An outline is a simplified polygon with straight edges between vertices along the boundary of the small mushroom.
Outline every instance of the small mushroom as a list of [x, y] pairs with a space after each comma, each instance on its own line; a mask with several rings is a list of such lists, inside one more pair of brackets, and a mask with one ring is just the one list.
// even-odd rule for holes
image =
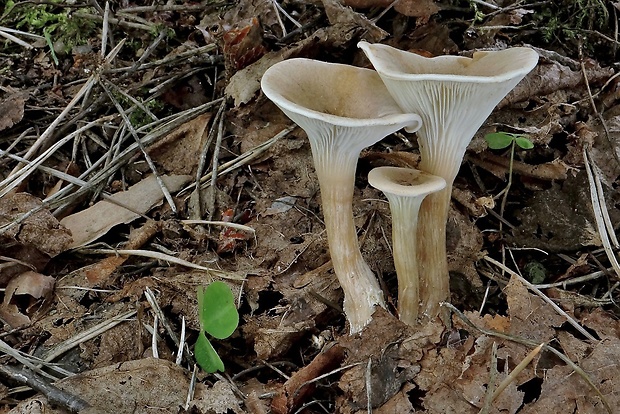
[[370, 185], [382, 191], [388, 199], [392, 217], [392, 233], [393, 255], [398, 281], [398, 310], [401, 321], [413, 326], [417, 322], [419, 311], [419, 275], [417, 259], [417, 242], [416, 238], [418, 222], [418, 213], [423, 199], [429, 194], [442, 190], [446, 185], [445, 179], [415, 169], [395, 167], [379, 167], [370, 171], [368, 178]]
[[350, 66], [307, 59], [291, 59], [275, 64], [266, 71], [261, 81], [262, 90], [285, 114], [305, 130], [310, 142], [314, 163], [320, 186], [323, 211], [330, 253], [335, 273], [344, 292], [344, 311], [350, 324], [350, 332], [355, 333], [361, 330], [370, 320], [376, 306], [386, 307], [382, 291], [376, 278], [361, 255], [353, 218], [352, 204], [356, 166], [361, 150], [403, 127], [418, 129], [420, 125], [419, 115], [404, 113], [390, 95], [375, 71]]
[[444, 190], [429, 195], [422, 204], [419, 215], [418, 240], [425, 240], [418, 244], [418, 260], [421, 278], [420, 293], [424, 315], [431, 319], [439, 315], [439, 303], [449, 299], [449, 278], [446, 251], [446, 225], [452, 186], [459, 169], [468, 144], [494, 108], [537, 64], [538, 56], [534, 50], [524, 47], [516, 47], [499, 51], [475, 52], [472, 58], [453, 56], [443, 56], [428, 58], [385, 45], [361, 42], [357, 45], [363, 50], [381, 77], [391, 94], [405, 112], [419, 113], [424, 124], [417, 133], [421, 156], [419, 169], [444, 178], [447, 184]]

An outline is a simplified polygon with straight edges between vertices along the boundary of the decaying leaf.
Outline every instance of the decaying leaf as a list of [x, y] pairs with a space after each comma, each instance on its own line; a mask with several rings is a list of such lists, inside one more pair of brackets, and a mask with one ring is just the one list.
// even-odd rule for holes
[[161, 173], [173, 175], [195, 175], [199, 159], [202, 143], [205, 138], [209, 121], [211, 118], [211, 113], [207, 113], [198, 116], [175, 129], [175, 130], [148, 148], [148, 153], [156, 164], [162, 167]]
[[70, 232], [53, 217], [47, 209], [43, 208], [41, 200], [36, 197], [26, 193], [10, 193], [0, 199], [0, 227], [8, 226], [0, 236], [1, 243], [8, 243], [1, 238], [10, 238], [23, 245], [32, 246], [49, 256], [53, 257], [65, 250], [71, 241]]
[[24, 113], [24, 106], [27, 98], [27, 94], [16, 92], [9, 95], [0, 101], [0, 131], [10, 128], [22, 120]]
[[325, 8], [325, 11], [331, 25], [353, 25], [364, 29], [368, 40], [372, 42], [377, 42], [388, 36], [388, 33], [371, 22], [367, 17], [360, 13], [355, 12], [351, 8], [344, 6], [339, 0], [321, 0]]
[[[167, 360], [148, 358], [113, 365], [84, 372], [60, 381], [56, 385], [60, 388], [79, 396], [90, 404], [98, 412], [122, 414], [148, 414], [156, 412], [177, 412], [185, 405], [191, 375], [183, 368]], [[195, 398], [191, 401], [192, 406], [206, 409], [201, 413], [225, 413], [229, 410], [240, 414], [239, 401], [229, 388], [228, 382], [220, 381], [225, 384], [214, 385], [213, 391], [207, 390], [205, 385], [201, 383], [196, 384]], [[56, 410], [48, 405], [44, 408], [46, 413], [57, 414], [65, 413], [65, 410]], [[107, 392], [100, 392], [103, 388]]]
[[36, 311], [42, 300], [50, 295], [53, 289], [56, 280], [53, 277], [44, 275], [33, 271], [27, 271], [13, 278], [7, 285], [3, 302], [0, 306], [0, 317], [14, 328], [30, 324], [31, 320], [30, 317]]
[[[126, 191], [112, 195], [113, 199], [123, 206], [127, 206], [129, 209], [113, 204], [108, 201], [101, 201], [87, 209], [66, 217], [60, 222], [71, 231], [74, 240], [70, 247], [73, 248], [85, 245], [95, 240], [106, 233], [113, 227], [119, 224], [128, 223], [139, 217], [163, 200], [163, 194], [154, 176], [150, 176], [131, 187]], [[181, 176], [163, 176], [162, 178], [169, 191], [174, 192], [190, 181], [192, 177], [183, 175]]]

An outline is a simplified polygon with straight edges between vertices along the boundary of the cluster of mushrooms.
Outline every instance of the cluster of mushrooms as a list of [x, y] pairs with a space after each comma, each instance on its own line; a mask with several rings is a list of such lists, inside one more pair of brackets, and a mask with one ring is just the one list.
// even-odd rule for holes
[[395, 167], [378, 167], [369, 173], [368, 180], [371, 185], [384, 192], [390, 204], [394, 261], [398, 283], [398, 314], [403, 322], [413, 325], [436, 318], [440, 310], [440, 303], [449, 299], [449, 278], [446, 251], [446, 225], [452, 186], [469, 142], [494, 108], [537, 64], [538, 54], [530, 48], [518, 47], [498, 51], [476, 52], [473, 57], [445, 56], [428, 58], [381, 44], [363, 42], [358, 43], [376, 70], [299, 58], [282, 61], [269, 68], [261, 79], [263, 93], [307, 133], [319, 182], [328, 243], [334, 271], [344, 292], [344, 311], [349, 322], [351, 334], [358, 332], [369, 323], [376, 306], [385, 307], [384, 295], [375, 276], [361, 255], [353, 218], [352, 203], [356, 165], [362, 149], [403, 128], [410, 133], [416, 132], [421, 155], [420, 170]]

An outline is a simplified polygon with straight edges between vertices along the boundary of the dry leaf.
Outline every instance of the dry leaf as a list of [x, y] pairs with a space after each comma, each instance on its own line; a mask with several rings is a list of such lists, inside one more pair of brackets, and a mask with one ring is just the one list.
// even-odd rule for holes
[[25, 214], [29, 213], [33, 210], [39, 210], [24, 219], [20, 224], [13, 226], [4, 232], [0, 238], [0, 242], [7, 243], [3, 238], [11, 238], [24, 246], [32, 246], [49, 256], [53, 257], [65, 250], [71, 241], [71, 237], [68, 230], [64, 226], [60, 225], [58, 221], [47, 209], [43, 208], [41, 200], [36, 197], [26, 193], [10, 193], [0, 199], [0, 227], [6, 225], [17, 222]]
[[[72, 232], [74, 240], [70, 248], [83, 246], [95, 240], [106, 233], [113, 227], [119, 224], [128, 223], [141, 216], [137, 213], [143, 214], [162, 201], [163, 195], [160, 187], [155, 177], [151, 175], [131, 187], [127, 191], [116, 193], [111, 197], [121, 205], [112, 204], [108, 201], [100, 201], [91, 207], [75, 214], [66, 217], [60, 222]], [[193, 178], [189, 176], [183, 175], [181, 176], [163, 176], [162, 179], [170, 192], [176, 192]], [[121, 207], [120, 205], [128, 206], [131, 210]]]
[[31, 320], [30, 317], [35, 312], [42, 300], [49, 296], [53, 289], [55, 281], [53, 277], [44, 275], [33, 271], [27, 271], [13, 278], [7, 285], [3, 302], [0, 306], [0, 317], [14, 328], [30, 324]]
[[195, 175], [200, 157], [199, 156], [203, 141], [203, 136], [206, 137], [207, 126], [211, 117], [211, 113], [205, 113], [183, 124], [148, 148], [148, 152], [158, 167], [162, 167], [159, 171], [166, 174], [175, 175]]
[[17, 92], [9, 95], [0, 102], [0, 131], [10, 128], [22, 120], [24, 113], [24, 107], [28, 94], [21, 92]]

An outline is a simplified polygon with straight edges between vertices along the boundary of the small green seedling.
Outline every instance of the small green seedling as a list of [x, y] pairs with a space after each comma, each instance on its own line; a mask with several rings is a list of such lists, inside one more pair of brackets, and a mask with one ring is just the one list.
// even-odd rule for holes
[[[498, 194], [493, 198], [498, 198], [503, 195], [500, 208], [500, 216], [503, 217], [505, 207], [508, 193], [512, 183], [512, 176], [514, 156], [516, 146], [525, 150], [532, 149], [534, 145], [527, 135], [502, 132], [496, 132], [485, 135], [485, 139], [490, 149], [504, 149], [510, 146], [510, 156], [508, 182], [506, 187]], [[503, 222], [500, 220], [500, 234], [503, 228]]]
[[218, 371], [224, 372], [224, 364], [206, 336], [205, 332], [217, 339], [227, 339], [236, 329], [239, 322], [239, 316], [231, 289], [226, 283], [220, 281], [216, 281], [205, 287], [199, 287], [197, 292], [198, 304], [198, 316], [201, 327], [200, 333], [195, 345], [194, 351], [197, 362], [204, 371], [210, 373], [214, 373]]

